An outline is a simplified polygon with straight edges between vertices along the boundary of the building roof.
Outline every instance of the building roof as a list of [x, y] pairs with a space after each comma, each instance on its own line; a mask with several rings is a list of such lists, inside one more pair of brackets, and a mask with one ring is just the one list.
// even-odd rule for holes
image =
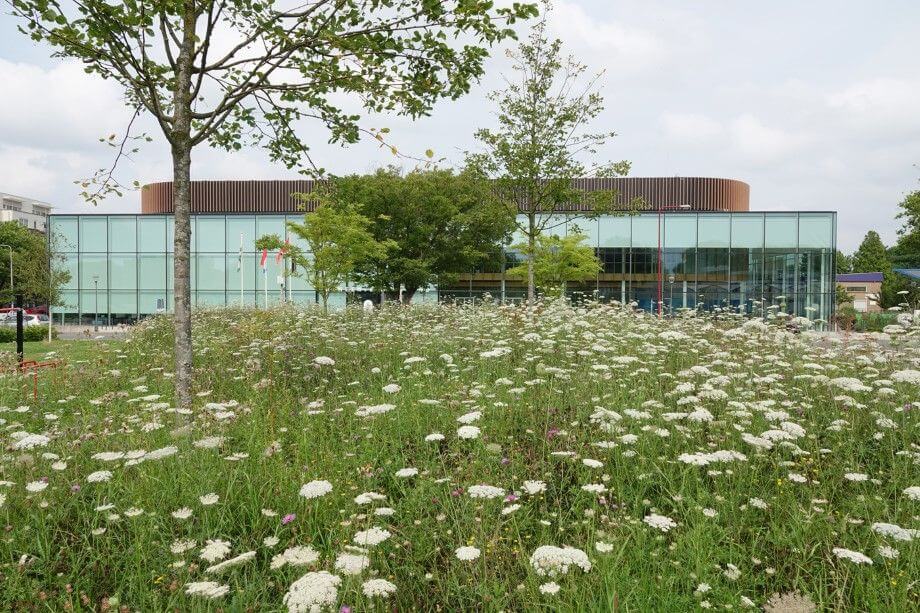
[[[656, 211], [660, 206], [672, 210], [686, 204], [691, 211], [743, 212], [749, 210], [750, 186], [739, 180], [701, 177], [622, 177], [618, 178], [579, 178], [572, 181], [574, 187], [585, 192], [604, 190], [616, 191], [617, 204], [628, 209], [636, 200], [644, 203], [643, 210]], [[293, 197], [292, 193], [309, 194], [322, 182], [310, 180], [233, 180], [201, 181], [191, 181], [191, 213], [265, 213], [306, 212], [314, 209], [315, 203], [301, 201]], [[141, 191], [141, 214], [168, 214], [174, 211], [172, 182], [146, 184]], [[568, 211], [589, 211], [590, 205], [577, 202], [560, 207]]]
[[836, 277], [837, 282], [883, 282], [883, 272], [864, 272], [862, 273], [858, 273], [838, 274]]
[[920, 280], [920, 269], [894, 269], [894, 271], [902, 275], [909, 277], [913, 279]]

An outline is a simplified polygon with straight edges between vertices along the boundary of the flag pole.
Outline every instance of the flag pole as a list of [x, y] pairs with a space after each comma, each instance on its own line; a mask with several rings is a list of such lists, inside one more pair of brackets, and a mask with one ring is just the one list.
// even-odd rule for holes
[[241, 231], [240, 236], [240, 245], [238, 265], [239, 270], [240, 274], [240, 291], [241, 309], [244, 305], [244, 290], [243, 283], [244, 285], [243, 259], [243, 234]]

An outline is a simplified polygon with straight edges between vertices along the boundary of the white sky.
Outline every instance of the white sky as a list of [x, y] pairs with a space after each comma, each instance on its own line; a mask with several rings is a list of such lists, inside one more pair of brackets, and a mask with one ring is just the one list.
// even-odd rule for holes
[[[679, 1], [556, 0], [551, 32], [565, 41], [565, 48], [595, 70], [605, 70], [606, 109], [594, 128], [618, 132], [599, 158], [631, 160], [634, 176], [708, 176], [741, 179], [751, 184], [751, 206], [758, 210], [838, 210], [838, 244], [851, 252], [868, 229], [877, 229], [888, 244], [895, 240], [897, 204], [906, 192], [920, 188], [920, 88], [920, 2], [905, 0], [872, 3], [849, 0], [777, 0], [768, 3], [732, 0]], [[74, 182], [111, 163], [110, 150], [98, 142], [99, 137], [123, 130], [129, 117], [116, 86], [84, 73], [78, 63], [50, 59], [48, 51], [17, 32], [15, 19], [0, 14], [0, 190], [48, 201], [60, 212], [93, 210], [80, 200]], [[397, 117], [367, 117], [365, 127], [390, 127], [393, 142], [404, 152], [420, 155], [429, 148], [459, 164], [464, 150], [475, 148], [472, 131], [491, 122], [487, 92], [497, 88], [508, 65], [503, 53], [510, 43], [496, 50], [482, 82], [460, 102], [441, 101], [430, 117], [415, 122]], [[231, 154], [201, 148], [193, 156], [193, 179], [293, 178], [296, 174], [270, 162], [260, 149]], [[395, 159], [368, 141], [345, 149], [326, 144], [327, 135], [319, 124], [306, 124], [303, 130], [317, 162], [333, 173], [368, 172]], [[170, 179], [171, 161], [163, 138], [157, 138], [123, 167], [121, 178], [145, 183]], [[131, 192], [98, 208], [98, 212], [138, 212], [139, 193]]]

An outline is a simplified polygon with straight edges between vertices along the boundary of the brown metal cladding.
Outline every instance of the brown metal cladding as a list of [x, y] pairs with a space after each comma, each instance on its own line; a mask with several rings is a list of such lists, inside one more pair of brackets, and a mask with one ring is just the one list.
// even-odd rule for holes
[[[573, 181], [575, 187], [583, 191], [616, 190], [619, 205], [624, 206], [640, 198], [644, 201], [646, 209], [654, 210], [660, 207], [676, 207], [687, 204], [694, 211], [749, 211], [750, 186], [742, 181], [716, 178], [680, 177], [659, 177], [655, 178], [614, 178], [610, 179], [582, 178]], [[228, 180], [224, 181], [193, 181], [191, 187], [192, 213], [282, 213], [310, 211], [314, 203], [304, 203], [292, 197], [292, 193], [311, 193], [318, 182], [310, 180], [257, 180], [245, 181]], [[145, 214], [168, 214], [173, 212], [173, 191], [171, 181], [145, 185], [141, 192], [141, 212]], [[585, 210], [587, 205], [573, 202], [567, 210]]]

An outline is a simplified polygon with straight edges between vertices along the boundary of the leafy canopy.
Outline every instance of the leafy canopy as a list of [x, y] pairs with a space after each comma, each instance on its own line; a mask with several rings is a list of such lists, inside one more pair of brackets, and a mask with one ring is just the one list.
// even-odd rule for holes
[[[0, 223], [0, 245], [8, 245], [12, 248], [13, 264], [13, 284], [11, 292], [9, 264], [10, 252], [6, 247], [0, 248], [0, 303], [13, 303], [16, 294], [22, 294], [26, 303], [60, 305], [62, 300], [61, 291], [62, 286], [70, 281], [71, 275], [64, 265], [63, 256], [55, 255], [49, 258], [47, 237], [24, 227], [16, 221]], [[67, 248], [62, 245], [53, 251], [58, 255]], [[50, 240], [61, 240], [55, 236]]]
[[499, 245], [513, 227], [513, 221], [504, 206], [496, 200], [488, 182], [468, 172], [455, 173], [447, 169], [416, 170], [403, 175], [395, 168], [386, 168], [369, 175], [353, 175], [332, 180], [326, 199], [336, 207], [352, 206], [371, 221], [370, 231], [378, 242], [391, 241], [391, 248], [371, 255], [358, 263], [356, 271], [360, 279], [372, 287], [396, 297], [402, 284], [407, 300], [419, 288], [435, 283], [446, 284], [498, 254]]
[[[533, 261], [533, 269], [537, 287], [541, 288], [547, 295], [562, 295], [568, 282], [579, 282], [594, 279], [602, 267], [592, 247], [584, 244], [588, 237], [581, 232], [572, 232], [565, 236], [542, 235], [537, 239], [532, 253], [527, 242], [515, 245], [515, 249], [521, 252], [524, 257]], [[526, 279], [528, 273], [527, 264], [523, 263], [507, 270], [507, 275], [513, 278]]]
[[[297, 253], [294, 260], [306, 273], [312, 285], [322, 298], [324, 309], [328, 307], [328, 299], [331, 293], [337, 291], [354, 273], [358, 262], [386, 257], [387, 252], [396, 246], [390, 241], [377, 242], [370, 230], [372, 222], [349, 205], [322, 204], [311, 213], [306, 214], [302, 224], [288, 222], [290, 232], [305, 240], [309, 248], [309, 254]], [[306, 200], [309, 196], [299, 193], [298, 198]]]

